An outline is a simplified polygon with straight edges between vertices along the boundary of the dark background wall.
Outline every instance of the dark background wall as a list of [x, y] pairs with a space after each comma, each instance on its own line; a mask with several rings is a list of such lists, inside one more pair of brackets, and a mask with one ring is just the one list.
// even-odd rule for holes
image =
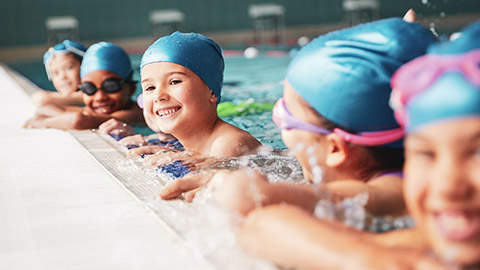
[[[45, 44], [46, 38], [45, 19], [50, 16], [73, 15], [79, 20], [80, 28], [80, 40], [96, 40], [146, 37], [150, 35], [151, 28], [148, 20], [148, 14], [154, 9], [178, 9], [185, 13], [186, 19], [184, 26], [184, 31], [204, 32], [227, 31], [249, 29], [251, 25], [248, 16], [248, 5], [265, 2], [282, 4], [286, 9], [286, 19], [287, 27], [337, 22], [342, 21], [342, 0], [266, 0], [262, 1], [250, 0], [0, 0], [0, 47], [8, 47]], [[446, 16], [465, 13], [480, 13], [480, 0], [381, 0], [380, 17], [402, 16], [411, 6], [416, 10], [420, 18], [424, 16]]]

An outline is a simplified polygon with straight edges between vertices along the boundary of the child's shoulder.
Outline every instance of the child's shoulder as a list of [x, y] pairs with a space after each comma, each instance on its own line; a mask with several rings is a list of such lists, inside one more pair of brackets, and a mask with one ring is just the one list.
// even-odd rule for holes
[[213, 142], [211, 147], [210, 154], [214, 156], [233, 157], [239, 156], [255, 152], [256, 149], [261, 146], [261, 143], [248, 132], [227, 123], [224, 123], [220, 129], [216, 131], [216, 136]]

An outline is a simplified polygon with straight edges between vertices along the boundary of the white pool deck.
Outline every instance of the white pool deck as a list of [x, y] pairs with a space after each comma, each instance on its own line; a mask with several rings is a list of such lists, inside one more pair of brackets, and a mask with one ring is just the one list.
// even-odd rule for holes
[[[34, 114], [34, 108], [25, 91], [27, 87], [11, 76], [11, 71], [0, 63], [0, 85], [2, 97], [0, 105], [0, 269], [211, 269], [273, 269], [270, 264], [253, 261], [241, 266], [245, 260], [238, 257], [230, 259], [223, 257], [223, 263], [218, 263], [218, 258], [212, 259], [200, 249], [203, 244], [195, 245], [188, 241], [188, 231], [196, 229], [189, 225], [175, 227], [184, 219], [174, 213], [176, 207], [188, 209], [184, 202], [158, 202], [157, 212], [142, 201], [142, 196], [146, 198], [153, 197], [156, 190], [146, 189], [140, 184], [135, 184], [133, 189], [126, 188], [127, 184], [118, 180], [114, 172], [106, 170], [94, 155], [105, 156], [107, 161], [122, 154], [102, 141], [101, 151], [87, 150], [81, 138], [96, 136], [94, 132], [76, 133], [50, 129], [33, 130], [21, 128], [24, 122]], [[170, 207], [170, 215], [162, 216], [162, 207]]]

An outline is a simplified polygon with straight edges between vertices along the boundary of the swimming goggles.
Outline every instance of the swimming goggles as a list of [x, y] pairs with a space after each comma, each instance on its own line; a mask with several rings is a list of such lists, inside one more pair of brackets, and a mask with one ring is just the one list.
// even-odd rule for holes
[[480, 86], [480, 49], [466, 53], [453, 55], [426, 55], [413, 60], [403, 66], [396, 72], [392, 78], [391, 84], [393, 89], [390, 104], [392, 108], [396, 111], [402, 110], [403, 106], [408, 103], [410, 99], [426, 90], [442, 76], [446, 72], [458, 71], [467, 79], [477, 86]]
[[59, 43], [54, 46], [49, 48], [48, 52], [53, 55], [64, 52], [70, 52], [75, 54], [81, 57], [85, 54], [85, 47], [81, 44], [77, 42], [69, 40], [64, 40], [63, 42]]
[[333, 131], [322, 127], [317, 126], [294, 117], [289, 111], [285, 104], [284, 98], [282, 96], [276, 103], [273, 110], [272, 118], [275, 124], [281, 128], [288, 130], [293, 129], [302, 130], [324, 135], [334, 133], [340, 136], [345, 141], [361, 145], [370, 146], [382, 145], [396, 141], [403, 138], [403, 132], [401, 128], [383, 131], [365, 132], [354, 134], [350, 133], [336, 127]]
[[[107, 78], [102, 84], [100, 88], [102, 90], [107, 93], [115, 93], [120, 91], [128, 80], [117, 78]], [[97, 91], [98, 90], [96, 86], [92, 83], [87, 81], [88, 82], [84, 82], [78, 86], [78, 89], [84, 93], [90, 96], [94, 95]]]

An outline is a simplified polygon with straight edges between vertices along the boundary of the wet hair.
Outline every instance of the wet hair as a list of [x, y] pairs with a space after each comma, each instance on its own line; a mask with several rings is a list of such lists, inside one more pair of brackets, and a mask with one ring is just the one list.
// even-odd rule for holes
[[[363, 148], [368, 156], [364, 158], [357, 159], [353, 164], [354, 168], [359, 174], [360, 179], [365, 180], [365, 181], [371, 178], [375, 174], [380, 172], [395, 171], [402, 170], [404, 162], [404, 147], [393, 147], [388, 145], [372, 146], [366, 146], [350, 143], [349, 144]], [[320, 125], [325, 128], [331, 130], [338, 128], [355, 135], [357, 132], [339, 125], [327, 119], [316, 112], [315, 112], [321, 124]]]

